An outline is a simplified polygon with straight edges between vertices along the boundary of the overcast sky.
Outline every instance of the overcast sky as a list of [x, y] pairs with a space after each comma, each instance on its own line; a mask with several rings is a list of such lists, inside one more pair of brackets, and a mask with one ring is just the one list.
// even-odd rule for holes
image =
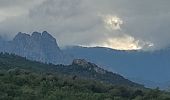
[[45, 30], [51, 33], [57, 40], [60, 46], [74, 45], [93, 46], [103, 46], [118, 49], [128, 50], [131, 49], [161, 49], [170, 46], [170, 0], [0, 0], [0, 33], [5, 37], [9, 37], [11, 38], [19, 32], [25, 32], [30, 34], [31, 32], [36, 31], [41, 32]]

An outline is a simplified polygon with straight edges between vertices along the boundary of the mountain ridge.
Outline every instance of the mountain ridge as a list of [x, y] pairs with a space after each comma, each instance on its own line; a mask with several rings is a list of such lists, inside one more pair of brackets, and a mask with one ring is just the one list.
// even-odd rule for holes
[[[131, 50], [127, 51], [123, 50], [115, 50], [110, 48], [100, 47], [88, 47], [71, 46], [67, 48], [63, 49], [60, 49], [55, 38], [49, 33], [45, 31], [41, 33], [39, 32], [34, 32], [30, 35], [25, 33], [20, 32], [10, 41], [6, 41], [2, 39], [4, 38], [0, 38], [0, 52], [4, 52], [13, 53], [27, 58], [27, 59], [39, 61], [46, 63], [61, 64], [65, 64], [67, 65], [71, 64], [73, 59], [78, 59], [76, 58], [84, 59], [90, 62], [93, 62], [98, 65], [105, 69], [110, 70], [113, 72], [119, 73], [129, 79], [134, 79], [135, 82], [137, 77], [140, 80], [136, 82], [140, 82], [143, 80], [150, 80], [154, 82], [157, 82], [158, 80], [163, 81], [170, 78], [168, 70], [170, 64], [168, 60], [169, 58], [170, 60], [170, 50], [168, 49], [158, 51], [148, 52], [140, 50]], [[146, 83], [142, 83], [149, 86], [150, 86], [147, 81]], [[149, 72], [152, 71], [152, 73]], [[154, 86], [157, 87], [157, 85]]]
[[[24, 57], [21, 57], [13, 54], [5, 53], [0, 53], [0, 87], [1, 85], [0, 92], [0, 100], [11, 100], [15, 99], [24, 100], [116, 100], [170, 100], [170, 93], [168, 92], [159, 90], [159, 88], [153, 89], [145, 88], [142, 86], [126, 79], [118, 74], [110, 73], [106, 71], [104, 74], [94, 70], [89, 70], [89, 68], [94, 68], [95, 64], [86, 61], [82, 59], [77, 59], [70, 65], [61, 65], [47, 64], [40, 62], [28, 60]], [[108, 83], [101, 78], [103, 77], [110, 82], [113, 81], [113, 83]], [[107, 79], [107, 74], [113, 78]], [[88, 73], [89, 76], [85, 76], [84, 73]], [[99, 76], [98, 78], [94, 76]], [[112, 74], [113, 76], [109, 75]]]
[[62, 51], [59, 47], [55, 38], [50, 34], [46, 31], [41, 32], [43, 33], [35, 32], [34, 31], [31, 35], [24, 33], [20, 32], [12, 39], [14, 40], [9, 41], [5, 41], [0, 45], [4, 48], [0, 48], [0, 51], [3, 52], [7, 52], [16, 54], [21, 56], [26, 57], [31, 60], [35, 60], [43, 62], [58, 64], [70, 64], [72, 59], [69, 55], [63, 52]]
[[[141, 82], [143, 80], [149, 80], [157, 83], [159, 84], [154, 84], [156, 85], [152, 87], [166, 87], [161, 85], [168, 81], [166, 80], [169, 79], [170, 79], [169, 70], [170, 61], [169, 63], [170, 55], [170, 50], [168, 49], [150, 52], [142, 51], [121, 51], [108, 48], [98, 47], [85, 47], [75, 46], [71, 47], [64, 48], [63, 51], [75, 56], [73, 57], [75, 58], [82, 58], [101, 66], [105, 69], [110, 70], [113, 72], [116, 72], [121, 74], [129, 79], [138, 78], [140, 81], [137, 82]], [[152, 85], [147, 83], [149, 82], [144, 82], [141, 84], [145, 84], [146, 86], [150, 86]]]
[[[81, 59], [75, 59], [71, 65], [63, 65], [45, 64], [41, 62], [34, 61], [28, 60], [24, 57], [21, 57], [14, 54], [4, 53], [0, 53], [0, 70], [4, 70], [17, 69], [15, 68], [20, 69], [29, 70], [34, 72], [43, 73], [53, 73], [53, 74], [57, 73], [63, 75], [68, 75], [85, 78], [85, 79], [89, 79], [98, 81], [102, 83], [104, 83], [116, 85], [123, 85], [133, 87], [144, 88], [144, 86], [126, 79], [122, 76], [118, 74], [110, 72], [101, 68], [94, 64]], [[83, 64], [77, 63], [79, 62], [83, 63]], [[86, 64], [85, 66], [84, 64], [85, 62]]]

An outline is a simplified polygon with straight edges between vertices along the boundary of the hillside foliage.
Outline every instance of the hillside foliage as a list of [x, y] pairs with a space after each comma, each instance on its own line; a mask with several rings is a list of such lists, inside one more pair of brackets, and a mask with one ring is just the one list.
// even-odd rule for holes
[[[130, 85], [129, 86], [125, 84], [110, 84], [106, 82], [106, 83], [99, 80], [95, 80], [91, 78], [87, 78], [76, 75], [72, 73], [67, 74], [64, 74], [64, 71], [60, 73], [55, 70], [56, 65], [51, 64], [45, 64], [28, 60], [22, 57], [16, 56], [17, 55], [3, 54], [1, 52], [0, 57], [0, 100], [170, 100], [170, 93], [162, 91], [161, 92], [158, 88], [156, 89], [148, 89], [139, 87], [135, 87]], [[62, 65], [57, 65], [59, 67], [65, 67]]]

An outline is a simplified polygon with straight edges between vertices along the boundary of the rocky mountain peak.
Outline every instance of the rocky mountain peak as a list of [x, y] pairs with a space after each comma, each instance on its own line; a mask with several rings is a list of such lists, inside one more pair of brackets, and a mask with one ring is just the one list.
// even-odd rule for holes
[[22, 40], [26, 38], [29, 39], [27, 38], [31, 38], [35, 40], [38, 39], [51, 41], [56, 42], [56, 39], [50, 34], [46, 31], [41, 32], [43, 33], [37, 32], [36, 31], [34, 32], [30, 35], [25, 33], [20, 32], [15, 36], [13, 40], [18, 40], [22, 39]]
[[19, 32], [14, 38], [13, 40], [15, 41], [18, 40], [28, 39], [30, 36], [30, 35], [25, 33]]
[[72, 63], [72, 65], [87, 66], [89, 66], [89, 63], [84, 59], [74, 59]]
[[32, 39], [36, 41], [41, 40], [42, 36], [41, 37], [41, 33], [37, 32], [33, 32], [31, 36]]
[[70, 64], [72, 60], [72, 58], [68, 55], [62, 52], [59, 47], [57, 43], [55, 38], [46, 31], [45, 31], [41, 33], [39, 32], [34, 32], [30, 35], [25, 33], [20, 32], [16, 35], [12, 41], [8, 41], [4, 43], [5, 42], [0, 42], [0, 51], [12, 53], [21, 56], [26, 57], [27, 59], [39, 61], [48, 63], [59, 64]]
[[36, 32], [33, 32], [31, 36], [34, 37], [41, 37], [41, 33], [34, 31]]
[[43, 37], [48, 37], [53, 38], [53, 36], [46, 31], [43, 31], [42, 34]]
[[56, 43], [56, 39], [50, 34], [46, 31], [43, 31], [42, 34], [43, 41], [44, 40], [47, 42], [51, 42]]

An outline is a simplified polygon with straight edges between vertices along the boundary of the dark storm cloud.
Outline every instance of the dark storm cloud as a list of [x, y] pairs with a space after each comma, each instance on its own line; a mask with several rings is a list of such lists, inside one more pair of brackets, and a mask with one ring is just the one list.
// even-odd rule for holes
[[[150, 42], [154, 44], [154, 49], [158, 49], [163, 48], [170, 45], [170, 30], [169, 26], [170, 22], [170, 6], [169, 8], [170, 1], [166, 0], [26, 0], [28, 1], [22, 0], [0, 0], [0, 27], [1, 33], [8, 34], [6, 33], [13, 34], [21, 31], [25, 32], [40, 31], [46, 30], [52, 33], [58, 40], [60, 45], [64, 46], [67, 45], [80, 45], [101, 44], [107, 40], [113, 38], [113, 40], [122, 39], [128, 36], [130, 37], [129, 43], [136, 43], [139, 41], [146, 42]], [[121, 31], [111, 30], [113, 31], [108, 31], [105, 27], [104, 18], [109, 15], [114, 16], [120, 17], [123, 21], [123, 25], [121, 25]]]

